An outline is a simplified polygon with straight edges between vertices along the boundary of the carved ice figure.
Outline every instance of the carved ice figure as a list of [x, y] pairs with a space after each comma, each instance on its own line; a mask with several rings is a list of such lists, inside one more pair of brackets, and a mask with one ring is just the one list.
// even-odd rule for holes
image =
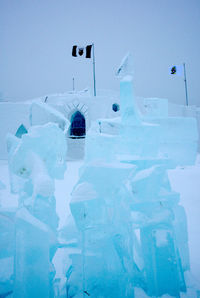
[[16, 247], [14, 267], [14, 290], [13, 297], [18, 298], [22, 297], [26, 298], [37, 297], [53, 297], [53, 279], [55, 271], [51, 262], [57, 248], [56, 230], [58, 225], [58, 217], [56, 213], [54, 191], [54, 179], [62, 179], [66, 168], [66, 140], [63, 131], [55, 124], [49, 123], [42, 126], [37, 126], [31, 127], [27, 133], [22, 135], [20, 139], [10, 135], [8, 137], [9, 165], [11, 173], [19, 177], [23, 182], [18, 190], [19, 196], [19, 207], [16, 213], [15, 225], [16, 231]]
[[77, 245], [81, 252], [77, 252], [70, 255], [72, 262], [72, 266], [67, 273], [67, 297], [77, 296], [74, 297], [87, 297], [87, 295], [93, 297], [133, 297], [133, 278], [137, 271], [132, 261], [133, 257], [133, 248], [131, 222], [130, 196], [127, 190], [123, 185], [135, 168], [133, 165], [119, 163], [111, 164], [94, 163], [86, 166], [82, 169], [82, 174], [78, 183], [75, 187], [72, 193], [72, 199], [70, 203], [70, 208], [79, 232], [79, 238]]
[[118, 68], [116, 72], [116, 76], [120, 78], [123, 78], [128, 75], [129, 76], [133, 76], [134, 71], [133, 62], [133, 57], [131, 53], [129, 51], [124, 57], [121, 62], [119, 67]]

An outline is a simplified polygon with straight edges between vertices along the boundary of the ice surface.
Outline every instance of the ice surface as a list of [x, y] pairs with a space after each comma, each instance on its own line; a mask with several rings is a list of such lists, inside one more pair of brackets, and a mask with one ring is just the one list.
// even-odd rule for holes
[[15, 240], [14, 242], [15, 229], [13, 212], [11, 212], [11, 210], [8, 211], [2, 208], [0, 208], [0, 294], [11, 293], [12, 293], [13, 287], [13, 276], [14, 260]]
[[49, 275], [49, 236], [47, 232], [48, 231], [46, 225], [33, 217], [27, 210], [19, 210], [19, 217], [17, 212], [16, 227], [16, 245], [14, 274], [15, 274], [14, 288], [14, 292], [13, 297], [19, 298], [20, 297], [28, 298], [33, 297], [49, 297], [50, 292]]
[[168, 117], [168, 100], [163, 98], [145, 98], [143, 101], [144, 114], [146, 118], [164, 118]]
[[121, 80], [120, 85], [120, 100], [121, 106], [120, 104], [121, 115], [121, 119], [122, 125], [126, 126], [127, 127], [130, 125], [139, 125], [141, 122], [140, 115], [135, 103], [133, 91], [132, 76], [128, 76], [128, 75]]

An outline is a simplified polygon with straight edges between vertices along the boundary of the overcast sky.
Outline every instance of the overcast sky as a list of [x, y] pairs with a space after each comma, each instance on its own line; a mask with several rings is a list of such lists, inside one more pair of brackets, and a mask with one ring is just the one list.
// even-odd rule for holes
[[51, 0], [0, 0], [0, 90], [6, 98], [13, 100], [23, 100], [54, 93], [61, 93], [72, 89], [72, 80], [74, 76], [76, 89], [81, 90], [88, 86], [92, 88], [92, 59], [75, 58], [71, 57], [71, 49], [74, 44], [84, 46], [93, 42], [95, 46], [97, 89], [119, 89], [119, 81], [115, 78], [115, 73], [124, 55], [129, 51], [133, 54], [135, 71], [134, 80], [135, 95], [143, 97], [159, 97], [166, 98], [175, 103], [185, 103], [184, 79], [180, 77], [171, 77], [168, 72], [168, 68], [174, 64], [179, 65], [184, 62], [186, 63], [188, 86], [189, 103], [200, 106], [200, 0]]

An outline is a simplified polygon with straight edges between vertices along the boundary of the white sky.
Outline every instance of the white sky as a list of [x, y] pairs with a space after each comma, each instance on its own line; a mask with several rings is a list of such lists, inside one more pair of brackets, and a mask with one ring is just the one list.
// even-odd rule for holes
[[134, 83], [136, 95], [144, 97], [162, 97], [176, 103], [185, 103], [185, 92], [183, 78], [169, 76], [168, 71], [169, 65], [186, 63], [188, 86], [189, 103], [200, 106], [200, 58], [200, 0], [91, 0], [0, 0], [0, 90], [9, 100], [23, 100], [52, 93], [62, 92], [72, 89], [72, 77], [75, 77], [75, 87], [80, 90], [92, 85], [92, 60], [81, 58], [72, 58], [71, 49], [74, 44], [85, 45], [95, 42], [97, 89], [119, 89], [119, 82], [115, 77], [115, 72], [123, 57], [128, 51], [133, 52], [135, 69]]

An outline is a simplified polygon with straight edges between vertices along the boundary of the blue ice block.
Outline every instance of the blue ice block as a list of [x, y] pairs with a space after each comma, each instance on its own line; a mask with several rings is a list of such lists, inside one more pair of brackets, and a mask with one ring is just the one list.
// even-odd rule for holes
[[122, 125], [128, 126], [129, 125], [139, 125], [141, 122], [141, 116], [137, 107], [134, 96], [133, 87], [132, 76], [128, 75], [123, 78], [120, 83], [120, 100], [121, 106], [120, 104], [121, 117], [121, 121]]
[[22, 298], [49, 297], [50, 290], [49, 275], [49, 268], [50, 264], [49, 257], [50, 241], [49, 230], [46, 225], [35, 218], [25, 209], [20, 209], [17, 214], [16, 227], [16, 242], [15, 263], [14, 272], [15, 276], [14, 291], [13, 298]]
[[178, 205], [173, 208], [174, 218], [173, 227], [174, 225], [174, 235], [178, 251], [179, 251], [179, 255], [182, 266], [184, 271], [189, 270], [190, 268], [189, 252], [188, 241], [188, 234], [187, 223], [187, 219], [185, 211], [183, 207], [179, 205]]
[[92, 227], [92, 226], [102, 224], [106, 218], [104, 202], [100, 197], [98, 197], [96, 192], [93, 188], [89, 183], [83, 183], [78, 186], [78, 189], [75, 189], [72, 193], [72, 199], [70, 203], [70, 208], [73, 216], [76, 222], [77, 226], [80, 230]]
[[168, 294], [172, 296], [179, 297], [180, 291], [186, 291], [182, 267], [179, 261], [179, 256], [177, 256], [177, 252], [173, 237], [173, 233], [172, 229], [170, 225], [158, 225], [156, 226], [150, 226], [141, 230], [141, 241], [143, 253], [144, 262], [145, 266], [145, 272], [147, 287], [146, 293], [150, 296], [161, 296], [165, 294]]

